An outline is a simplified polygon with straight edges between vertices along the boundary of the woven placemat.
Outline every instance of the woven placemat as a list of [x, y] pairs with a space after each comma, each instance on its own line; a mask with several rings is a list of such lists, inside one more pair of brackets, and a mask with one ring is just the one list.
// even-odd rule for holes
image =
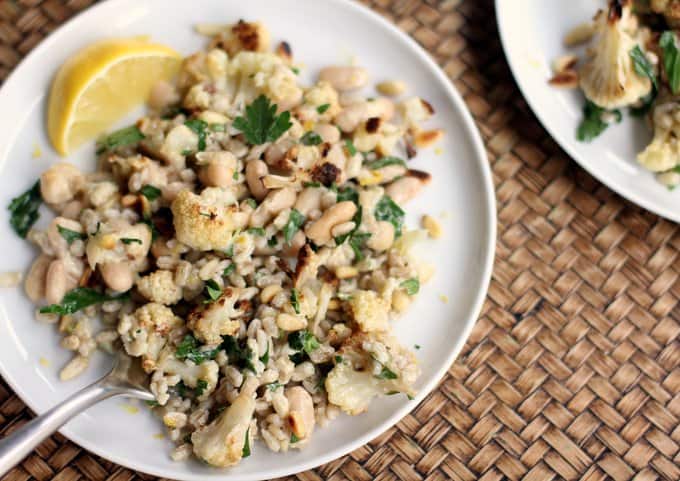
[[[493, 168], [499, 214], [497, 258], [488, 298], [468, 344], [437, 390], [400, 423], [369, 444], [336, 461], [288, 479], [314, 480], [513, 480], [680, 480], [680, 323], [677, 305], [680, 294], [680, 278], [675, 263], [680, 247], [679, 227], [632, 205], [590, 177], [561, 151], [531, 114], [513, 82], [500, 47], [491, 0], [378, 0], [365, 2], [394, 21], [426, 48], [438, 61], [464, 97], [482, 133]], [[25, 54], [60, 23], [94, 2], [90, 0], [0, 0], [0, 78], [4, 78]], [[55, 435], [5, 478], [9, 480], [106, 480], [155, 479], [112, 464]], [[32, 414], [3, 382], [0, 386], [0, 434], [25, 422]]]

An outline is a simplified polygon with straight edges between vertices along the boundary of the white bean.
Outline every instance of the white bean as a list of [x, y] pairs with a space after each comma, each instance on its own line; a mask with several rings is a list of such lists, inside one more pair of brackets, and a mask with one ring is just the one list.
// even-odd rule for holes
[[333, 125], [324, 123], [320, 123], [314, 127], [314, 131], [321, 137], [323, 141], [333, 144], [340, 140], [340, 132], [337, 127]]
[[394, 242], [395, 234], [394, 226], [390, 222], [384, 221], [378, 221], [372, 231], [372, 235], [366, 242], [367, 247], [379, 252], [389, 249]]
[[84, 183], [84, 178], [81, 172], [73, 165], [65, 162], [61, 162], [52, 166], [41, 175], [40, 180], [41, 195], [45, 202], [52, 204], [60, 204], [71, 200], [82, 187]]
[[332, 239], [331, 230], [334, 226], [351, 220], [356, 212], [356, 205], [350, 201], [344, 201], [334, 205], [327, 209], [319, 219], [307, 227], [305, 233], [314, 243], [320, 246], [324, 245]]
[[45, 284], [45, 297], [48, 303], [53, 304], [57, 304], [61, 302], [68, 289], [67, 282], [67, 276], [65, 266], [61, 259], [58, 259], [51, 262], [47, 270]]
[[261, 160], [251, 160], [246, 164], [245, 173], [248, 186], [254, 197], [258, 200], [264, 199], [268, 195], [268, 190], [262, 182], [262, 178], [268, 174], [268, 168], [266, 163]]
[[328, 82], [337, 90], [342, 92], [345, 91], [358, 89], [364, 87], [368, 81], [368, 74], [365, 68], [353, 66], [330, 66], [322, 69], [319, 75], [319, 80]]
[[123, 292], [128, 290], [134, 285], [134, 274], [131, 268], [127, 263], [119, 262], [111, 262], [109, 263], [104, 263], [100, 265], [100, 271], [103, 279], [107, 286], [113, 290], [119, 292]]
[[412, 199], [419, 193], [423, 186], [423, 182], [419, 179], [414, 177], [410, 177], [403, 177], [393, 182], [386, 187], [385, 192], [395, 202], [400, 205]]
[[309, 437], [314, 430], [315, 422], [314, 408], [313, 401], [309, 393], [302, 386], [295, 386], [285, 390], [285, 395], [288, 401], [288, 421], [292, 431], [297, 437], [301, 439]]
[[44, 254], [40, 254], [34, 261], [29, 271], [24, 283], [24, 288], [27, 295], [33, 302], [37, 302], [45, 297], [45, 281], [48, 269], [53, 259], [53, 257]]
[[321, 205], [321, 199], [323, 192], [321, 189], [313, 187], [306, 187], [299, 195], [295, 204], [295, 209], [305, 216], [308, 216], [310, 212], [315, 209], [319, 209]]

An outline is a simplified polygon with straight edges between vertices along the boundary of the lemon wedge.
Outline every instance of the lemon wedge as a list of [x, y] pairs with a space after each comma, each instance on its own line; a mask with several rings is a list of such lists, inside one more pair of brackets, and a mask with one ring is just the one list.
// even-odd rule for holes
[[49, 137], [54, 147], [60, 154], [65, 155], [110, 128], [113, 124], [137, 105], [147, 100], [151, 88], [157, 81], [171, 78], [177, 73], [181, 60], [179, 53], [166, 46], [152, 43], [143, 37], [103, 40], [88, 46], [67, 60], [59, 70], [52, 84], [49, 97], [47, 123]]

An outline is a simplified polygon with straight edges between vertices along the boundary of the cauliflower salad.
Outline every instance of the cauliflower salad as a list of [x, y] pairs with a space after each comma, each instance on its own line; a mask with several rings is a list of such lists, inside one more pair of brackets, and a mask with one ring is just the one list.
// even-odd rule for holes
[[[13, 229], [40, 250], [24, 281], [25, 294], [38, 305], [37, 320], [55, 324], [62, 336], [61, 345], [75, 354], [59, 375], [65, 381], [83, 373], [94, 350], [123, 351], [140, 362], [156, 400], [149, 404], [176, 445], [171, 456], [180, 461], [193, 456], [215, 467], [232, 466], [249, 456], [255, 439], [277, 452], [306, 446], [316, 426], [324, 426], [342, 411], [350, 415], [362, 414], [377, 395], [411, 395], [420, 370], [414, 353], [391, 335], [391, 319], [403, 312], [432, 273], [432, 267], [414, 260], [408, 250], [422, 236], [438, 237], [441, 229], [434, 217], [423, 217], [423, 230], [406, 230], [403, 206], [431, 181], [428, 173], [410, 168], [408, 160], [443, 137], [443, 130], [422, 128], [435, 111], [422, 97], [401, 97], [407, 86], [395, 80], [377, 84], [378, 96], [367, 98], [358, 92], [369, 83], [366, 69], [356, 66], [331, 66], [321, 69], [315, 85], [301, 86], [290, 46], [284, 41], [271, 50], [269, 33], [261, 23], [240, 21], [228, 26], [203, 25], [196, 28], [210, 39], [207, 49], [185, 58], [175, 83], [160, 82], [151, 91], [148, 114], [130, 126], [109, 134], [97, 143], [97, 169], [89, 174], [66, 162], [54, 163], [29, 190], [14, 199], [9, 207]], [[33, 227], [43, 202], [57, 214], [45, 230]]]
[[644, 118], [654, 133], [651, 142], [636, 158], [643, 167], [654, 173], [659, 181], [671, 189], [680, 184], [680, 46], [677, 31], [680, 26], [680, 0], [609, 0], [605, 8], [598, 11], [592, 21], [575, 27], [565, 37], [564, 42], [567, 47], [587, 46], [583, 58], [573, 54], [565, 55], [555, 60], [553, 66], [554, 74], [549, 83], [558, 88], [580, 89], [585, 96], [584, 117], [577, 130], [578, 141], [591, 142], [611, 125], [622, 120], [622, 109], [626, 109], [630, 115]]

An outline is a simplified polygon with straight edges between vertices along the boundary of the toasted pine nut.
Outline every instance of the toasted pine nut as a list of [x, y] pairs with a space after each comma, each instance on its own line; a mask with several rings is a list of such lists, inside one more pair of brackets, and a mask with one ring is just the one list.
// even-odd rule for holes
[[351, 266], [339, 266], [335, 271], [336, 277], [340, 279], [347, 279], [358, 276], [359, 271], [355, 267]]
[[278, 293], [282, 291], [282, 286], [273, 284], [275, 285], [269, 285], [263, 288], [260, 294], [260, 300], [262, 304], [268, 304]]
[[402, 94], [406, 89], [406, 85], [403, 81], [394, 80], [390, 81], [385, 81], [380, 83], [376, 85], [376, 90], [383, 95], [390, 96], [397, 96]]
[[294, 331], [302, 329], [307, 326], [307, 321], [304, 317], [298, 316], [293, 315], [285, 313], [280, 313], [276, 319], [276, 323], [278, 327], [286, 331]]
[[302, 386], [295, 386], [285, 390], [285, 395], [288, 401], [288, 421], [292, 431], [300, 439], [306, 438], [310, 436], [314, 428], [315, 422], [315, 418], [313, 401], [309, 393]]
[[403, 312], [407, 309], [410, 304], [410, 297], [403, 290], [399, 289], [395, 290], [392, 296], [392, 309], [399, 313]]
[[89, 364], [89, 358], [81, 356], [76, 356], [62, 369], [59, 375], [62, 381], [67, 381], [72, 379], [78, 376], [83, 373]]
[[439, 222], [433, 217], [429, 215], [424, 215], [421, 220], [421, 226], [426, 229], [430, 237], [434, 239], [438, 239], [442, 236], [443, 232], [442, 228]]
[[419, 148], [428, 147], [434, 144], [440, 140], [444, 134], [443, 130], [439, 129], [424, 131], [418, 132], [415, 136], [414, 141], [414, 145]]

